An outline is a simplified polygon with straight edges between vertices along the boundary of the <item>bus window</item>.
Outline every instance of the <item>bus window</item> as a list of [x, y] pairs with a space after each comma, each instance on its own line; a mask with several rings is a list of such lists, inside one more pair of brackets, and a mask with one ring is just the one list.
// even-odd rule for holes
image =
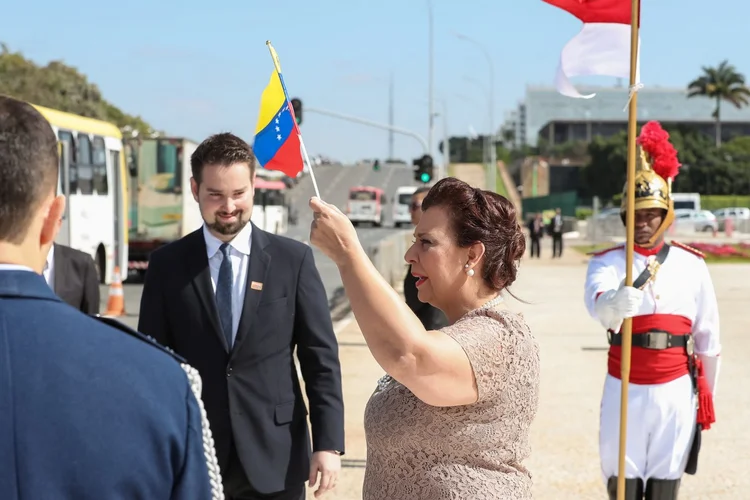
[[675, 210], [680, 209], [685, 209], [694, 210], [696, 209], [696, 205], [694, 201], [690, 200], [685, 200], [683, 201], [674, 201], [674, 208]]
[[91, 143], [90, 139], [87, 135], [79, 133], [77, 139], [77, 160], [76, 165], [78, 177], [78, 186], [81, 194], [85, 195], [89, 195], [93, 194], [93, 170], [91, 150]]
[[[92, 144], [93, 183], [93, 185], [98, 195], [108, 195], [108, 184], [106, 158], [107, 158], [104, 139], [98, 136], [94, 136]], [[116, 164], [113, 168], [117, 168]]]
[[182, 161], [181, 148], [174, 144], [168, 140], [159, 140], [157, 147], [157, 161], [156, 170], [157, 174], [171, 174], [169, 181], [166, 185], [164, 191], [178, 193], [181, 191]]
[[377, 197], [376, 193], [374, 191], [358, 190], [352, 190], [350, 193], [350, 200], [357, 201], [375, 201]]
[[271, 189], [266, 191], [265, 205], [269, 205], [280, 206], [285, 206], [285, 197], [283, 192], [279, 190], [275, 190]]
[[[58, 133], [58, 141], [67, 143], [67, 147], [69, 159], [69, 164], [68, 179], [63, 179], [64, 172], [61, 169], [61, 187], [63, 182], [68, 182], [69, 194], [76, 194], [78, 189], [76, 161], [76, 153], [73, 135], [67, 131], [60, 130]], [[61, 189], [61, 192], [66, 192], [66, 189]], [[61, 166], [63, 165], [61, 157]]]

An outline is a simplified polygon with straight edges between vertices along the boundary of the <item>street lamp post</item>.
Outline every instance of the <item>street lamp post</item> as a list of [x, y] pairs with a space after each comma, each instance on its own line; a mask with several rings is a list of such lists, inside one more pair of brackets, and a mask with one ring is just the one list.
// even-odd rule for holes
[[486, 187], [494, 192], [496, 189], [497, 160], [496, 141], [496, 134], [494, 120], [494, 65], [491, 56], [485, 47], [477, 41], [463, 34], [455, 33], [455, 37], [473, 44], [478, 47], [486, 59], [489, 67], [490, 79], [489, 99], [490, 127], [490, 167], [487, 178], [488, 186]]
[[448, 122], [447, 113], [448, 113], [446, 101], [442, 99], [438, 102], [442, 109], [442, 113], [436, 113], [435, 116], [442, 116], [443, 146], [443, 162], [438, 171], [437, 180], [441, 179], [448, 176], [448, 168], [450, 164], [450, 136], [448, 126]]
[[427, 0], [428, 12], [428, 101], [429, 105], [428, 138], [429, 155], [433, 155], [434, 125], [434, 98], [433, 94], [434, 88], [434, 48], [433, 25], [433, 5], [431, 0]]

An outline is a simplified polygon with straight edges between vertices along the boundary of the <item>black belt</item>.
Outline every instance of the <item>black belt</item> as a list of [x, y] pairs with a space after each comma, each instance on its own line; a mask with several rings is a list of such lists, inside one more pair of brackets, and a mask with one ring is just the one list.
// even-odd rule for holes
[[[661, 350], [671, 348], [684, 348], [688, 350], [688, 354], [692, 354], [693, 346], [693, 339], [691, 334], [677, 335], [665, 331], [653, 330], [648, 332], [632, 334], [632, 346], [657, 350]], [[622, 346], [622, 334], [608, 331], [608, 340], [610, 345], [617, 346]]]

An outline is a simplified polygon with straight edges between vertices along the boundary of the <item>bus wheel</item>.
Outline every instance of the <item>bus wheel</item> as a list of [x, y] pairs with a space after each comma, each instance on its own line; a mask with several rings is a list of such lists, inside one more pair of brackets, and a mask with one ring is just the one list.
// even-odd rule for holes
[[104, 248], [100, 245], [97, 250], [97, 254], [95, 264], [100, 284], [105, 284], [106, 282], [105, 276], [106, 272], [106, 256]]

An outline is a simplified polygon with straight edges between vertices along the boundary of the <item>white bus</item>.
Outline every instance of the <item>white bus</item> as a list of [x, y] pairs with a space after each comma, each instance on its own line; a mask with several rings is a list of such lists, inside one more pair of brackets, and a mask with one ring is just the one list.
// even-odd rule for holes
[[254, 189], [255, 187], [254, 205], [251, 220], [258, 227], [266, 231], [276, 234], [283, 234], [287, 233], [289, 218], [289, 201], [286, 194], [286, 186], [282, 181], [278, 181], [267, 180], [261, 177], [256, 177]]
[[672, 193], [672, 198], [674, 202], [674, 206], [675, 210], [684, 209], [694, 210], [699, 211], [701, 210], [701, 201], [699, 193]]
[[126, 280], [128, 268], [127, 176], [121, 131], [114, 124], [42, 107], [35, 106], [51, 125], [58, 138], [60, 149], [60, 169], [58, 192], [66, 196], [66, 206], [61, 228], [55, 242], [72, 247], [90, 254], [95, 262], [101, 283], [110, 284], [114, 275], [115, 268], [119, 268], [121, 280]]

